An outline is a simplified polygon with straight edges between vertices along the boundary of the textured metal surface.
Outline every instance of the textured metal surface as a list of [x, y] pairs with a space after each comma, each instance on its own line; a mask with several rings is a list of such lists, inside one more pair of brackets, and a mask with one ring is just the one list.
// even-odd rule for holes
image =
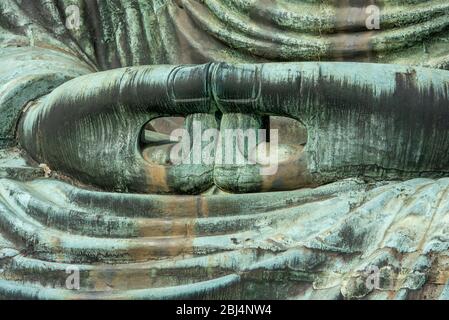
[[[39, 180], [29, 183], [20, 183], [9, 180], [0, 180], [0, 222], [6, 236], [16, 240], [14, 244], [3, 245], [1, 295], [25, 298], [59, 299], [64, 298], [294, 298], [437, 298], [441, 296], [448, 276], [447, 198], [448, 180], [415, 179], [402, 183], [388, 183], [380, 185], [367, 185], [354, 179], [316, 188], [280, 193], [240, 195], [190, 196], [148, 196], [87, 191], [57, 181]], [[81, 291], [65, 290], [66, 268], [75, 265], [81, 272]], [[380, 289], [370, 291], [364, 286], [367, 276], [366, 269], [369, 265], [381, 269]]]
[[[448, 59], [446, 49], [449, 5], [443, 0], [419, 1], [370, 1], [328, 0], [324, 1], [258, 0], [119, 0], [115, 1], [53, 0], [20, 1], [6, 0], [0, 4], [3, 22], [2, 42], [9, 46], [49, 46], [74, 55], [100, 69], [106, 69], [136, 65], [155, 64], [203, 63], [214, 60], [234, 62], [328, 60], [351, 60], [420, 65], [442, 68], [447, 67]], [[376, 4], [382, 11], [380, 30], [367, 30], [365, 24], [367, 19], [366, 6]], [[79, 29], [66, 29], [62, 18], [70, 5], [76, 5], [80, 10], [81, 25]]]
[[[397, 1], [189, 0], [2, 0], [0, 6], [0, 297], [7, 299], [184, 299], [188, 298], [297, 299], [448, 299], [449, 259], [448, 190], [448, 71], [420, 67], [448, 69], [448, 1]], [[150, 118], [174, 115], [184, 116], [187, 130], [195, 119], [212, 128], [261, 127], [267, 115], [283, 116], [303, 122], [308, 132], [305, 147], [272, 178], [261, 177], [246, 166], [209, 166], [173, 167], [161, 165], [154, 149], [141, 149], [136, 146]], [[365, 29], [366, 5], [379, 5], [382, 15], [380, 31]], [[80, 9], [80, 29], [68, 29], [64, 17], [70, 4]], [[80, 290], [67, 289], [67, 270], [80, 270]], [[367, 269], [378, 269], [379, 286], [369, 289]], [[231, 194], [212, 188], [198, 195], [214, 184], [227, 191], [256, 193]], [[325, 61], [376, 62], [378, 64], [330, 63]]]
[[[351, 177], [361, 177], [374, 180], [445, 176], [449, 171], [449, 132], [448, 86], [449, 72], [393, 65], [344, 63], [281, 63], [252, 65], [209, 64], [196, 66], [160, 66], [127, 68], [91, 74], [65, 83], [41, 101], [29, 108], [19, 128], [20, 143], [33, 158], [53, 169], [79, 179], [83, 182], [116, 191], [193, 193], [205, 191], [215, 184], [227, 191], [268, 191], [273, 189], [276, 181], [280, 181], [276, 188], [282, 190], [317, 185]], [[309, 139], [305, 149], [282, 165], [276, 174], [262, 178], [256, 165], [171, 165], [156, 165], [144, 160], [138, 142], [143, 127], [152, 119], [163, 116], [185, 115], [197, 113], [215, 114], [217, 110], [223, 113], [220, 129], [232, 128], [229, 122], [239, 114], [284, 116], [299, 120], [307, 127]], [[233, 127], [245, 129], [241, 122]]]

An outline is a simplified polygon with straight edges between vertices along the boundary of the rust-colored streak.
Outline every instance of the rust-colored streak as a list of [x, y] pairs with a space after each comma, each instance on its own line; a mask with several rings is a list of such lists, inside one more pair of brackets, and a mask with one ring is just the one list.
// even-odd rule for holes
[[372, 41], [376, 33], [375, 31], [369, 29], [366, 25], [366, 21], [368, 17], [366, 12], [366, 8], [371, 5], [379, 6], [375, 0], [363, 1], [359, 1], [357, 6], [352, 5], [353, 1], [347, 0], [342, 0], [340, 1], [336, 1], [336, 28], [337, 32], [334, 37], [330, 37], [331, 41], [331, 55], [335, 61], [353, 61], [354, 59], [358, 61], [371, 61], [373, 53], [372, 46]]
[[156, 193], [169, 192], [170, 188], [167, 181], [167, 176], [166, 167], [161, 165], [149, 165], [145, 167], [145, 170], [149, 188], [149, 193]]
[[194, 252], [193, 242], [193, 238], [185, 237], [164, 237], [160, 238], [142, 238], [142, 245], [135, 247], [129, 248], [127, 251], [130, 258], [134, 261], [138, 262], [152, 260], [159, 260], [164, 258], [188, 255], [192, 255]]
[[312, 179], [309, 168], [308, 167], [306, 154], [303, 146], [296, 146], [297, 151], [284, 161], [279, 162], [277, 170], [275, 174], [262, 176], [262, 186], [261, 191], [266, 192], [266, 191], [285, 190], [294, 189], [307, 186], [313, 186]]
[[195, 235], [195, 219], [175, 219], [171, 220], [167, 219], [139, 219], [137, 222], [137, 227], [139, 231], [139, 236], [142, 237], [172, 236], [190, 236]]

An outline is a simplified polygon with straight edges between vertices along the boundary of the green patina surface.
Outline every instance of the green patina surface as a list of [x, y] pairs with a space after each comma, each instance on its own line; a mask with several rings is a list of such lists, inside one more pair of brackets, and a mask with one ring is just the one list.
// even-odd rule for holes
[[[0, 2], [0, 298], [63, 299], [184, 299], [188, 298], [297, 299], [399, 299], [432, 298], [449, 299], [448, 178], [449, 165], [448, 78], [449, 5], [447, 1], [389, 0], [380, 1], [206, 0], [58, 0], [6, 0]], [[162, 137], [144, 131], [150, 120], [165, 116], [185, 116], [184, 128], [192, 133], [194, 121], [200, 121], [204, 128], [267, 129], [267, 117], [288, 117], [307, 130], [306, 138], [284, 137], [287, 160], [281, 163], [276, 176], [261, 176], [258, 166], [236, 165], [194, 165], [174, 166], [166, 163], [171, 145], [147, 143]], [[366, 30], [366, 6], [375, 4], [380, 8], [380, 30]], [[66, 26], [66, 9], [74, 5], [80, 10], [80, 26], [75, 29]], [[69, 290], [66, 285], [68, 267], [80, 270], [80, 290]], [[367, 288], [367, 267], [379, 269], [379, 288]]]

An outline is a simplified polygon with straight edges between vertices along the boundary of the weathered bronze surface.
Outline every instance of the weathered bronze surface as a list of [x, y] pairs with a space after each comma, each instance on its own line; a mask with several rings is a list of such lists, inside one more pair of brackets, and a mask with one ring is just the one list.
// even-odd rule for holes
[[[7, 299], [184, 299], [188, 298], [295, 299], [449, 299], [449, 93], [449, 4], [445, 1], [419, 1], [167, 0], [8, 0], [0, 2], [0, 297]], [[213, 163], [177, 164], [170, 162], [171, 144], [166, 134], [180, 124], [180, 118], [170, 121], [160, 117], [184, 117], [182, 127], [192, 133], [197, 121], [206, 129], [267, 129], [271, 124], [281, 128], [279, 168], [274, 175], [261, 175], [261, 165], [218, 163], [217, 157], [230, 151], [221, 146], [212, 153]], [[372, 5], [380, 9], [380, 29], [367, 29], [367, 7]], [[79, 272], [79, 288], [69, 287], [66, 280], [73, 271]], [[68, 17], [69, 8], [79, 10], [79, 17]], [[79, 25], [73, 29], [66, 19], [75, 19]], [[274, 145], [268, 137], [264, 143]]]

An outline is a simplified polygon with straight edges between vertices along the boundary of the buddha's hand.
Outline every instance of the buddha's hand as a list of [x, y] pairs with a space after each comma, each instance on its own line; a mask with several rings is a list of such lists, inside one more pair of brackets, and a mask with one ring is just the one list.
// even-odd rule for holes
[[48, 164], [51, 169], [64, 173], [85, 183], [99, 186], [109, 190], [149, 193], [196, 193], [204, 190], [212, 185], [212, 167], [196, 164], [175, 166], [168, 163], [154, 163], [145, 158], [147, 146], [141, 141], [144, 137], [144, 127], [152, 119], [163, 116], [192, 114], [197, 113], [206, 117], [210, 111], [210, 100], [208, 95], [207, 80], [209, 65], [189, 67], [157, 66], [124, 68], [87, 75], [67, 82], [39, 101], [27, 110], [19, 126], [19, 139], [21, 144], [37, 162]]
[[[55, 169], [86, 182], [109, 189], [125, 191], [198, 193], [215, 184], [226, 191], [239, 192], [251, 192], [293, 189], [305, 186], [317, 185], [348, 177], [361, 177], [374, 179], [409, 178], [419, 176], [440, 176], [449, 173], [449, 112], [448, 87], [449, 71], [426, 69], [394, 65], [351, 63], [295, 63], [230, 65], [215, 63], [196, 66], [165, 66], [141, 67], [113, 70], [81, 77], [64, 84], [27, 111], [19, 126], [19, 137], [22, 145], [37, 160]], [[292, 118], [302, 122], [308, 130], [308, 144], [288, 147], [260, 141], [254, 150], [239, 150], [250, 163], [223, 163], [223, 155], [233, 151], [219, 145], [211, 155], [216, 161], [159, 164], [152, 162], [154, 149], [144, 147], [139, 143], [144, 125], [153, 118], [171, 115], [187, 115], [188, 123], [196, 116], [204, 125], [203, 130], [218, 127], [215, 119], [221, 118], [221, 135], [225, 129], [261, 129], [258, 118], [274, 115]], [[271, 152], [259, 162], [253, 157], [266, 145]], [[187, 157], [198, 156], [198, 152], [189, 152]], [[279, 163], [271, 163], [273, 158]]]

